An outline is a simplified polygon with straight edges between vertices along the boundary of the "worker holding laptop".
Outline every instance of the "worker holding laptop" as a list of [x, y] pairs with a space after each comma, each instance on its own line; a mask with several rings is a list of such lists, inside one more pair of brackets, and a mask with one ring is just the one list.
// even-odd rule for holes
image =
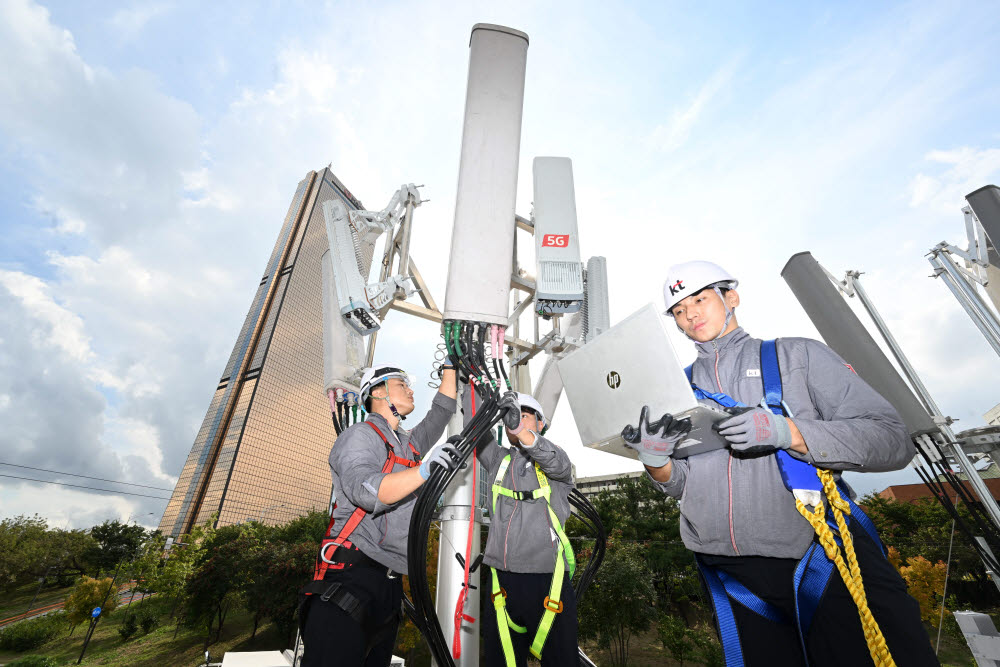
[[642, 408], [639, 425], [626, 427], [621, 433], [627, 445], [636, 450], [651, 479], [665, 493], [680, 500], [682, 540], [694, 554], [714, 607], [727, 665], [938, 665], [915, 602], [907, 593], [905, 583], [887, 560], [873, 525], [856, 504], [839, 471], [881, 472], [903, 468], [914, 456], [914, 448], [896, 410], [828, 347], [811, 339], [786, 338], [775, 341], [755, 340], [739, 326], [735, 312], [740, 303], [736, 279], [712, 262], [694, 261], [670, 267], [664, 287], [665, 306], [679, 330], [695, 343], [698, 358], [686, 371], [699, 403], [731, 413], [713, 426], [729, 446], [686, 458], [672, 458], [676, 446], [688, 436], [689, 422]]

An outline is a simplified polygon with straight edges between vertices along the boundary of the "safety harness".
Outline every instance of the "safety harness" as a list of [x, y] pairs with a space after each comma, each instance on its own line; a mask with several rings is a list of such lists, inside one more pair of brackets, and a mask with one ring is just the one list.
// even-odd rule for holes
[[[570, 579], [575, 571], [576, 562], [572, 547], [551, 504], [551, 488], [546, 475], [536, 462], [534, 466], [539, 488], [533, 490], [517, 491], [502, 486], [502, 482], [511, 461], [509, 452], [501, 462], [492, 487], [492, 498], [493, 516], [495, 516], [498, 496], [503, 495], [518, 501], [532, 501], [543, 498], [546, 503], [552, 527], [560, 541], [556, 551], [555, 566], [549, 592], [543, 602], [544, 611], [530, 648], [531, 654], [540, 660], [543, 647], [556, 616], [563, 611], [563, 604], [560, 600], [565, 570], [568, 566]], [[492, 585], [491, 596], [496, 613], [499, 634], [505, 657], [507, 667], [517, 667], [510, 630], [522, 634], [527, 633], [527, 628], [516, 624], [508, 615], [506, 609], [507, 591], [501, 587], [496, 568], [492, 568]]]
[[[320, 546], [315, 567], [313, 580], [299, 591], [305, 598], [300, 607], [300, 628], [304, 631], [309, 598], [317, 594], [322, 602], [331, 602], [340, 608], [362, 626], [366, 627], [367, 605], [338, 581], [324, 581], [327, 570], [342, 570], [363, 563], [377, 563], [352, 544], [349, 538], [368, 512], [361, 507], [356, 508], [339, 532], [334, 536], [334, 513], [338, 505], [334, 504], [326, 532]], [[420, 465], [420, 454], [411, 443], [407, 443], [415, 460], [409, 460], [397, 455], [393, 446], [379, 428], [373, 422], [364, 422], [380, 436], [386, 448], [386, 460], [381, 469], [381, 473], [391, 473], [396, 463], [410, 468]], [[373, 628], [369, 628], [367, 643], [368, 649], [384, 640], [402, 614], [402, 610], [398, 613], [394, 613]]]
[[[884, 547], [872, 522], [850, 497], [841, 481], [836, 481], [831, 472], [795, 458], [783, 449], [774, 453], [783, 482], [794, 495], [797, 509], [816, 531], [816, 538], [797, 565], [793, 581], [797, 626], [804, 657], [808, 663], [805, 638], [835, 566], [839, 572], [857, 607], [871, 656], [876, 667], [890, 667], [895, 665], [880, 629], [868, 607], [860, 571], [845, 514], [858, 523], [885, 555]], [[775, 606], [762, 599], [723, 571], [708, 565], [696, 557], [714, 606], [727, 667], [743, 667], [744, 661], [730, 599], [773, 622], [787, 624], [791, 621]], [[782, 399], [782, 385], [775, 340], [761, 342], [760, 355], [764, 397], [760, 405], [778, 416], [793, 417]], [[693, 365], [684, 369], [697, 398], [713, 400], [724, 407], [747, 407], [726, 394], [705, 391], [693, 383]], [[803, 499], [813, 498], [814, 509], [809, 511]]]

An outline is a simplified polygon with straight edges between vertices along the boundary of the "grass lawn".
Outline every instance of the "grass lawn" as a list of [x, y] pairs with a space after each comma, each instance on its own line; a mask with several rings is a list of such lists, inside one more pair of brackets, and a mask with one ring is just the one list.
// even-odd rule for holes
[[[166, 619], [169, 608], [166, 602], [152, 599], [142, 605], [161, 612], [161, 622], [170, 624], [155, 628], [147, 635], [138, 634], [125, 643], [117, 632], [125, 616], [124, 606], [100, 621], [87, 649], [82, 665], [105, 665], [113, 667], [134, 667], [195, 666], [203, 663], [204, 632], [181, 627], [174, 639], [175, 626]], [[262, 624], [254, 640], [250, 641], [252, 620], [246, 612], [234, 609], [226, 620], [220, 641], [209, 646], [213, 662], [220, 662], [224, 652], [231, 650], [283, 650], [288, 647], [283, 639], [278, 637], [272, 624]], [[52, 657], [61, 665], [75, 664], [81, 650], [87, 627], [85, 623], [77, 627], [70, 637], [68, 631], [31, 653]], [[25, 655], [0, 651], [0, 665]], [[133, 602], [133, 612], [138, 607]]]
[[[0, 620], [20, 614], [26, 611], [38, 587], [37, 581], [7, 592], [0, 597]], [[72, 586], [68, 587], [56, 588], [43, 587], [31, 608], [39, 608], [55, 602], [59, 602], [65, 599], [70, 593]]]

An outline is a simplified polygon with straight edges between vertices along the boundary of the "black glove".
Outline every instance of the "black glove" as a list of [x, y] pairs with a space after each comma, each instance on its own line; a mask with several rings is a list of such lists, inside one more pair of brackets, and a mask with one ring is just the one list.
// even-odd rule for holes
[[648, 418], [649, 410], [648, 406], [644, 406], [641, 411], [638, 428], [628, 424], [622, 431], [622, 436], [628, 446], [636, 450], [641, 462], [651, 467], [661, 467], [666, 465], [676, 446], [690, 432], [692, 425], [689, 419], [675, 419], [669, 412], [650, 424]]
[[507, 391], [501, 398], [498, 403], [498, 409], [502, 417], [503, 424], [512, 434], [516, 434], [522, 430], [521, 421], [521, 409], [517, 393], [513, 391]]

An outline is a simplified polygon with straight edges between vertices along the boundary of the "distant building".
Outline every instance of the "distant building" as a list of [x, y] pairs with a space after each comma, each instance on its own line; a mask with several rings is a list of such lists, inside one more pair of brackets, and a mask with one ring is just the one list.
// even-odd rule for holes
[[591, 501], [602, 491], [612, 491], [616, 490], [622, 479], [633, 479], [645, 476], [643, 472], [639, 471], [614, 475], [609, 475], [585, 477], [576, 479], [576, 488], [586, 497]]
[[311, 171], [299, 183], [233, 349], [209, 403], [208, 410], [158, 527], [167, 536], [180, 536], [217, 513], [217, 527], [253, 519], [271, 523], [286, 521], [315, 509], [326, 511], [332, 487], [327, 459], [335, 437], [328, 400], [324, 393], [321, 259], [328, 246], [322, 202], [339, 198], [352, 211], [363, 207], [327, 167], [319, 172]]
[[1000, 426], [1000, 404], [998, 404], [992, 408], [985, 413], [984, 419], [988, 425], [995, 426]]
[[[921, 483], [890, 486], [879, 493], [880, 497], [901, 502], [911, 503], [923, 498], [934, 499], [934, 495], [928, 487]], [[983, 479], [993, 498], [1000, 501], [1000, 478]], [[962, 484], [970, 497], [978, 499], [978, 495], [974, 491], [968, 481], [963, 480]], [[948, 492], [952, 498], [955, 492], [947, 483], [944, 487]]]

